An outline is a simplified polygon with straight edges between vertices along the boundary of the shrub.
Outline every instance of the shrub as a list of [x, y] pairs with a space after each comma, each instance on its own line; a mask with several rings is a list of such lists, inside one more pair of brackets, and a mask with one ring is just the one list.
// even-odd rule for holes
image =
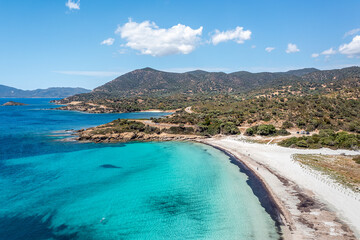
[[296, 142], [296, 146], [306, 148], [310, 147], [309, 146], [309, 145], [305, 140], [301, 140]]
[[253, 136], [255, 132], [253, 128], [251, 127], [249, 128], [247, 128], [245, 134], [249, 136]]
[[286, 135], [290, 135], [290, 131], [289, 133], [286, 129], [280, 129], [279, 131], [278, 129], [276, 133], [279, 135], [286, 136]]
[[276, 133], [276, 128], [272, 125], [266, 125], [262, 124], [264, 125], [259, 125], [257, 129], [257, 132], [255, 132], [259, 135], [261, 135], [265, 136], [272, 135]]
[[284, 121], [286, 122], [283, 122], [282, 127], [284, 129], [292, 128], [293, 126], [294, 125], [290, 122], [288, 121]]
[[356, 155], [358, 156], [354, 156], [353, 159], [357, 164], [360, 164], [360, 155]]
[[165, 132], [173, 134], [192, 134], [194, 133], [194, 129], [191, 127], [190, 127], [173, 126], [168, 129], [164, 130]]
[[293, 137], [289, 139], [286, 139], [280, 142], [279, 145], [287, 147], [295, 146], [299, 147], [320, 148], [324, 146], [334, 148], [356, 149], [360, 148], [360, 135], [350, 134], [343, 132], [335, 133], [331, 130], [323, 130], [319, 135], [315, 134], [311, 136], [306, 136], [297, 138]]
[[323, 138], [326, 137], [333, 137], [335, 136], [335, 132], [333, 130], [329, 129], [324, 129], [319, 131], [319, 136]]
[[306, 121], [303, 119], [298, 119], [296, 123], [299, 128], [301, 128], [305, 126], [306, 125]]
[[223, 123], [220, 125], [221, 131], [221, 133], [226, 135], [239, 134], [240, 132], [236, 125], [232, 122], [225, 122], [227, 123]]

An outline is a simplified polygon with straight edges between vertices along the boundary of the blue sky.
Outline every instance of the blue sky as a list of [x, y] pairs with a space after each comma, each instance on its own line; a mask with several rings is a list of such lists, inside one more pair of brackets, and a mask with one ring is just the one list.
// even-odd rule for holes
[[244, 70], [253, 72], [268, 71], [280, 71], [308, 67], [324, 69], [340, 68], [360, 64], [360, 0], [336, 1], [331, 0], [295, 1], [266, 0], [252, 1], [184, 1], [158, 0], [160, 1], [72, 0], [60, 0], [10, 1], [0, 0], [0, 84], [26, 89], [43, 88], [57, 86], [85, 87], [91, 89], [107, 82], [119, 75], [138, 68], [150, 67], [162, 70], [181, 72], [196, 69], [230, 72]]

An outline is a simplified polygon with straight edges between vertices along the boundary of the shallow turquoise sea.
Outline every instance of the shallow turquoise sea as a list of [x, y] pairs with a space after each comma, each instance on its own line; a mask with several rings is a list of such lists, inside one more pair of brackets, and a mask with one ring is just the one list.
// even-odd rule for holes
[[[65, 130], [82, 128], [102, 124], [118, 118], [137, 118], [160, 117], [160, 113], [103, 114], [94, 114], [49, 110], [54, 106], [48, 103], [50, 99], [14, 99], [29, 104], [28, 106], [8, 107], [0, 107], [0, 239], [178, 239], [279, 239], [275, 222], [265, 210], [261, 194], [256, 196], [247, 175], [243, 172], [222, 152], [209, 146], [193, 143], [174, 142], [158, 143], [100, 144], [60, 141], [69, 135]], [[10, 99], [0, 99], [1, 104]]]

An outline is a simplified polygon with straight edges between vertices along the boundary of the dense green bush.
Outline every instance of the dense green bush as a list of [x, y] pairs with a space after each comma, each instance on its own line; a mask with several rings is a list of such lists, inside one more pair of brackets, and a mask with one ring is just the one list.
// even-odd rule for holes
[[273, 125], [269, 124], [271, 125], [261, 124], [263, 125], [257, 125], [246, 129], [245, 134], [246, 135], [251, 136], [255, 135], [268, 136], [284, 135], [288, 135], [291, 134], [284, 129], [276, 130], [276, 129]]
[[296, 145], [296, 146], [300, 147], [307, 148], [309, 147], [309, 143], [308, 145], [307, 141], [303, 140], [300, 140], [295, 143]]
[[255, 133], [255, 129], [252, 127], [248, 128], [247, 128], [245, 132], [245, 134], [249, 136], [253, 136]]
[[292, 128], [294, 126], [291, 122], [287, 121], [285, 121], [284, 123], [283, 121], [282, 128], [285, 129]]
[[276, 132], [276, 128], [272, 125], [266, 125], [262, 124], [264, 125], [259, 125], [256, 132], [257, 132], [258, 135], [265, 135], [263, 136], [274, 135]]
[[285, 129], [280, 129], [276, 131], [276, 134], [279, 135], [283, 136], [290, 135], [290, 133]]
[[164, 129], [163, 131], [168, 133], [175, 134], [194, 134], [194, 129], [191, 127], [185, 127], [181, 126], [177, 127], [175, 126], [173, 126], [168, 129]]
[[340, 132], [336, 133], [332, 130], [320, 130], [319, 134], [315, 134], [311, 136], [295, 137], [290, 138], [284, 140], [279, 143], [279, 145], [287, 147], [293, 147], [295, 146], [303, 148], [314, 148], [327, 147], [331, 148], [358, 149], [360, 148], [360, 134], [350, 134], [346, 132]]
[[238, 128], [234, 123], [230, 122], [225, 122], [227, 123], [223, 123], [220, 125], [221, 131], [220, 129], [221, 134], [230, 135], [239, 134], [240, 132]]

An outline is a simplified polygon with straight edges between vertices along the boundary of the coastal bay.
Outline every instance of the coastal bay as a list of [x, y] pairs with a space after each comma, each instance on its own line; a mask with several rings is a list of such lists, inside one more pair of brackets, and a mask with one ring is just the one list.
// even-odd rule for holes
[[239, 238], [252, 239], [279, 239], [281, 235], [276, 222], [266, 210], [247, 182], [248, 176], [231, 163], [229, 157], [217, 149], [197, 143], [174, 142], [124, 143], [97, 144], [62, 141], [72, 136], [73, 129], [105, 123], [112, 118], [140, 118], [157, 116], [152, 113], [116, 114], [96, 114], [51, 110], [52, 105], [41, 99], [24, 100], [28, 105], [1, 112], [1, 133], [1, 168], [0, 183], [3, 190], [0, 197], [4, 203], [0, 209], [1, 219], [0, 236], [9, 239], [18, 239], [27, 236], [34, 239], [54, 238], [81, 239], [104, 238], [113, 239], [118, 237], [136, 239], [150, 238], [155, 239], [184, 239], [235, 239]]
[[[358, 220], [358, 213], [353, 209], [358, 209], [359, 201], [359, 194], [336, 182], [328, 176], [322, 176], [321, 172], [306, 168], [293, 160], [295, 154], [321, 154], [338, 156], [345, 154], [352, 156], [358, 155], [359, 151], [321, 149], [315, 150], [307, 150], [281, 147], [271, 143], [279, 142], [283, 139], [289, 139], [292, 135], [296, 135], [296, 131], [288, 136], [283, 136], [268, 138], [258, 136], [254, 137], [244, 136], [240, 137], [232, 136], [214, 136], [194, 135], [181, 133], [175, 134], [169, 134], [169, 129], [183, 129], [195, 127], [191, 125], [184, 125], [180, 127], [176, 124], [157, 122], [146, 120], [134, 120], [136, 121], [120, 122], [116, 121], [93, 128], [80, 131], [78, 141], [104, 142], [157, 141], [193, 141], [208, 144], [223, 151], [233, 158], [232, 162], [236, 164], [245, 164], [239, 169], [249, 168], [249, 174], [254, 176], [259, 181], [257, 185], [263, 187], [262, 194], [268, 196], [271, 207], [279, 214], [281, 229], [285, 239], [355, 239], [359, 232]], [[291, 171], [287, 172], [279, 171], [279, 161]], [[249, 155], [263, 153], [261, 158], [254, 159]], [[146, 127], [153, 128], [151, 133], [146, 133]], [[292, 176], [301, 176], [301, 178], [295, 178]], [[254, 142], [265, 142], [260, 144]]]

